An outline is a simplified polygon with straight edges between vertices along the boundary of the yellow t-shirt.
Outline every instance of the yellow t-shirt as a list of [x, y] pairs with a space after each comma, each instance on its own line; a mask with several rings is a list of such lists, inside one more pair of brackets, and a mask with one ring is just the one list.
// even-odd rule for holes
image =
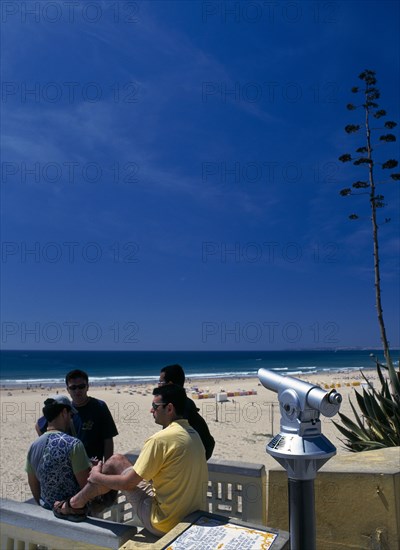
[[208, 470], [204, 451], [204, 447], [198, 434], [189, 424], [187, 420], [181, 419], [173, 422], [167, 427], [150, 437], [146, 442], [133, 468], [137, 474], [147, 481], [151, 481], [156, 495], [152, 505], [151, 522], [154, 527], [162, 532], [167, 532], [180, 522], [186, 515], [196, 510], [205, 508], [208, 479]]

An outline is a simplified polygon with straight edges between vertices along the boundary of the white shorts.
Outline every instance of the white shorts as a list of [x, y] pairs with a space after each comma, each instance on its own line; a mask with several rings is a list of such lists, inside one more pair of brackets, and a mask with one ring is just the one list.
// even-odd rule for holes
[[[137, 515], [143, 524], [145, 529], [156, 536], [163, 536], [165, 533], [158, 530], [151, 524], [151, 514], [152, 506], [155, 494], [151, 483], [142, 480], [133, 491], [121, 491], [125, 496], [128, 503], [132, 505], [133, 510]], [[133, 467], [129, 467], [122, 472], [122, 475], [131, 471]]]

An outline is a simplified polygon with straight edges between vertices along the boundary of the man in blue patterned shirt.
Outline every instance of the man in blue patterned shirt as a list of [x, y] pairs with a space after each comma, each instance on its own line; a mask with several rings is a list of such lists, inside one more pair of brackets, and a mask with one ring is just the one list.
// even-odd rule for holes
[[28, 476], [28, 482], [34, 497], [38, 504], [48, 509], [52, 509], [55, 501], [68, 499], [86, 485], [91, 465], [82, 442], [78, 439], [67, 434], [72, 415], [78, 413], [67, 396], [57, 395], [51, 398], [46, 399], [43, 409], [43, 413], [48, 423], [47, 431], [33, 442], [29, 450], [26, 463], [26, 469]]

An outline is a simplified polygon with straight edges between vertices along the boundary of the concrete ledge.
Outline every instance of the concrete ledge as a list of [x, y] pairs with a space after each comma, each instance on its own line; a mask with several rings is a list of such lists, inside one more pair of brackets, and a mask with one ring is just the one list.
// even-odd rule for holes
[[[1, 548], [17, 548], [11, 544], [13, 540], [24, 541], [26, 548], [30, 548], [34, 545], [40, 544], [60, 550], [81, 549], [117, 549], [137, 533], [137, 529], [134, 527], [98, 519], [90, 518], [83, 522], [75, 523], [55, 518], [52, 511], [46, 510], [35, 503], [18, 502], [6, 499], [0, 499]], [[19, 542], [18, 548], [24, 548]]]
[[[317, 547], [322, 550], [363, 549], [395, 550], [399, 549], [400, 531], [400, 446], [384, 449], [336, 456], [329, 460], [318, 473], [315, 482], [315, 496]], [[279, 529], [289, 529], [289, 521], [287, 481], [287, 473], [278, 466], [269, 470], [269, 477], [267, 503], [267, 524]]]
[[214, 472], [230, 474], [234, 471], [236, 475], [248, 477], [253, 477], [258, 478], [265, 475], [265, 466], [262, 464], [256, 464], [244, 462], [230, 461], [214, 459], [210, 459], [208, 462], [208, 472]]

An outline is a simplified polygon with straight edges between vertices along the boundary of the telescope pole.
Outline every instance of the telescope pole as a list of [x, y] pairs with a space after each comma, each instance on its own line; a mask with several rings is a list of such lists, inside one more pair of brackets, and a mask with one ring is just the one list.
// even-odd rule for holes
[[336, 454], [336, 449], [332, 444], [321, 432], [320, 413], [327, 417], [332, 417], [338, 412], [342, 398], [335, 390], [325, 391], [321, 388], [293, 377], [285, 377], [265, 369], [259, 369], [258, 374], [260, 380], [264, 387], [278, 393], [281, 415], [280, 432], [267, 445], [267, 452], [272, 456], [284, 467], [288, 474], [289, 516], [291, 550], [316, 550], [316, 532], [314, 482], [317, 472], [330, 458]]
[[291, 550], [316, 550], [315, 506], [314, 491], [314, 479], [308, 480], [301, 480], [288, 478], [289, 504], [289, 516], [290, 546]]

